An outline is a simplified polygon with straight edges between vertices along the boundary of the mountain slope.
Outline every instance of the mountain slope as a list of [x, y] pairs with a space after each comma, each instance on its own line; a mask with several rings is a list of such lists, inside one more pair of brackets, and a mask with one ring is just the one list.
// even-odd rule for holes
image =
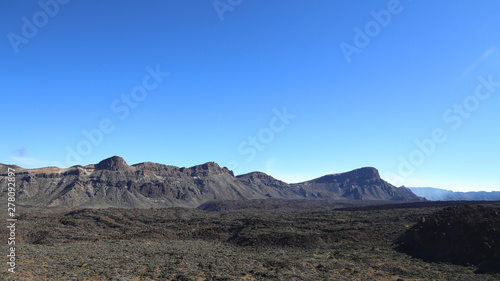
[[[325, 176], [311, 181], [295, 184], [288, 184], [263, 173], [255, 172], [235, 177], [231, 171], [212, 162], [187, 168], [183, 168], [148, 162], [128, 166], [122, 157], [114, 156], [95, 164], [84, 166], [75, 166], [65, 169], [51, 167], [36, 169], [24, 169], [16, 166], [17, 202], [26, 205], [70, 208], [99, 207], [143, 208], [158, 207], [196, 207], [208, 201], [261, 199], [271, 198], [280, 199], [338, 199], [414, 201], [422, 200], [407, 189], [394, 187], [381, 179], [375, 168], [364, 168], [345, 173]], [[7, 166], [0, 164], [0, 186], [7, 186]], [[0, 197], [7, 197], [6, 188]]]
[[344, 173], [328, 175], [309, 181], [292, 185], [292, 186], [300, 188], [305, 197], [323, 199], [338, 199], [342, 198], [356, 200], [384, 200], [407, 201], [414, 201], [422, 199], [416, 196], [409, 190], [403, 187], [397, 188], [381, 179], [377, 169], [370, 167], [363, 168]]
[[429, 200], [434, 201], [463, 201], [461, 200], [470, 201], [500, 201], [500, 191], [494, 191], [488, 192], [484, 191], [470, 192], [456, 192], [448, 190], [441, 189], [428, 187], [408, 187], [413, 193], [419, 196], [424, 197]]

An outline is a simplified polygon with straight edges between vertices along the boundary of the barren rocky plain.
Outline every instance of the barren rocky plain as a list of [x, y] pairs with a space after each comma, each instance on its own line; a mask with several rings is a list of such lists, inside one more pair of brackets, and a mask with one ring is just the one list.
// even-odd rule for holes
[[[106, 209], [47, 210], [30, 208], [19, 208], [16, 250], [16, 274], [1, 271], [0, 279], [5, 280], [500, 280], [500, 274], [493, 271], [499, 269], [498, 240], [500, 202], [425, 202], [349, 207], [323, 205], [316, 209], [304, 202], [272, 201], [256, 209], [248, 206], [256, 206], [255, 202], [245, 205], [226, 203], [204, 206], [205, 210], [192, 208]], [[466, 244], [473, 244], [475, 238], [485, 239], [487, 253], [479, 253], [489, 262], [464, 264], [444, 256], [437, 260], [411, 253], [411, 247], [431, 253], [437, 247], [424, 240], [430, 237], [449, 248], [439, 249], [442, 253], [462, 247], [472, 256]], [[480, 230], [479, 226], [486, 229], [482, 232], [485, 237], [473, 232], [460, 241], [461, 231]], [[491, 216], [484, 221], [473, 217], [466, 219], [463, 214], [483, 215], [487, 212]], [[0, 237], [8, 237], [8, 229], [0, 227]], [[6, 254], [9, 246], [2, 242], [1, 251]], [[459, 235], [446, 243], [446, 237]], [[463, 225], [457, 222], [465, 222], [473, 225]], [[417, 243], [428, 243], [423, 246]]]
[[[148, 162], [129, 165], [117, 155], [93, 164], [66, 168], [48, 167], [37, 169], [25, 169], [17, 166], [0, 164], [0, 186], [16, 187], [15, 274], [8, 272], [7, 256], [12, 251], [7, 243], [12, 233], [8, 227], [0, 227], [0, 237], [6, 240], [1, 245], [4, 269], [0, 272], [0, 280], [500, 280], [500, 202], [468, 201], [432, 202], [416, 195], [408, 188], [394, 186], [382, 179], [374, 167], [365, 167], [348, 172], [331, 174], [297, 184], [289, 184], [260, 172], [235, 176], [233, 172], [212, 162], [187, 168]], [[1, 202], [10, 202], [13, 192], [5, 188], [0, 194]], [[0, 217], [8, 224], [5, 212]]]

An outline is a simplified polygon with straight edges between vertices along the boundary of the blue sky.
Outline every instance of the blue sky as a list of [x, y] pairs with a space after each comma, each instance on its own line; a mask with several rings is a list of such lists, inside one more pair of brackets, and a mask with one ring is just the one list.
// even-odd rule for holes
[[500, 36], [499, 1], [458, 1], [452, 4], [442, 1], [263, 1], [251, 0], [189, 1], [0, 1], [0, 34], [2, 111], [2, 132], [0, 162], [27, 167], [87, 165], [114, 155], [120, 155], [130, 164], [148, 161], [188, 167], [213, 160], [239, 174], [261, 170], [289, 183], [368, 166], [377, 167], [384, 178], [398, 186], [429, 186], [457, 190], [500, 190]]

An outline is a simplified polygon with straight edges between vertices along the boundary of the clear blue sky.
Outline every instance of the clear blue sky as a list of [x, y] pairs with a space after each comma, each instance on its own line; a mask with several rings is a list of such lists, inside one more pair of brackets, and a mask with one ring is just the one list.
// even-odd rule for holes
[[367, 166], [377, 167], [382, 176], [395, 185], [428, 186], [457, 190], [500, 190], [500, 2], [496, 1], [383, 1], [271, 1], [267, 0], [173, 1], [41, 1], [42, 6], [35, 1], [0, 1], [0, 41], [1, 121], [0, 162], [26, 167], [87, 165], [114, 155], [122, 156], [129, 164], [149, 161], [178, 166], [191, 166], [211, 161], [230, 167], [238, 174], [259, 170], [290, 183]]

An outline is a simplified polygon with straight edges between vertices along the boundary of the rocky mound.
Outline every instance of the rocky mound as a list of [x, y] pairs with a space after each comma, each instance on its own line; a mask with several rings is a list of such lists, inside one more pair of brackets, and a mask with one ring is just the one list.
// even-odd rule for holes
[[125, 169], [129, 167], [127, 163], [126, 163], [124, 159], [118, 156], [114, 156], [109, 158], [108, 158], [101, 161], [97, 164], [95, 165], [95, 169], [98, 170], [107, 170], [116, 171]]
[[474, 265], [478, 267], [477, 273], [500, 273], [500, 208], [479, 206], [466, 206], [448, 207], [429, 216], [421, 218], [419, 222], [406, 232], [396, 241], [397, 249], [416, 257], [430, 261], [447, 262], [463, 265]]

